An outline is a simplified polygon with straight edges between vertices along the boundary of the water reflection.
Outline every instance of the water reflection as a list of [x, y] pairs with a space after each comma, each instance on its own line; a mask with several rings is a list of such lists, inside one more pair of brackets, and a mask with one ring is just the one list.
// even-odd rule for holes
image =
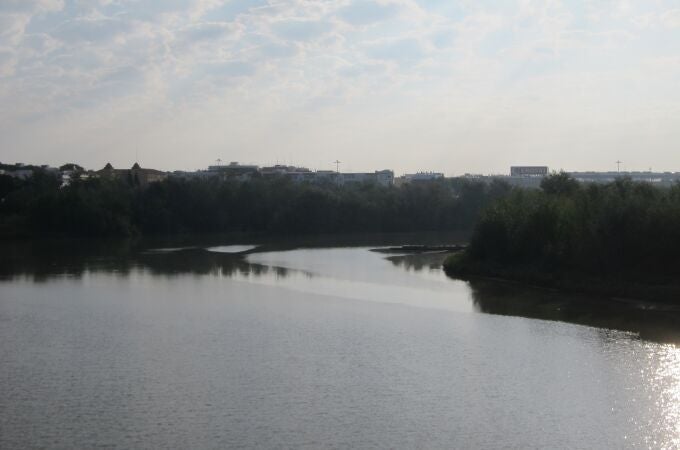
[[181, 274], [235, 277], [304, 291], [384, 302], [401, 303], [460, 311], [474, 311], [487, 314], [524, 317], [572, 323], [631, 332], [644, 339], [662, 342], [680, 343], [680, 311], [645, 308], [635, 303], [617, 302], [602, 298], [534, 289], [519, 285], [485, 280], [472, 280], [465, 283], [447, 278], [440, 267], [447, 254], [439, 252], [385, 255], [368, 251], [369, 247], [340, 249], [292, 250], [294, 244], [332, 247], [333, 241], [296, 242], [292, 240], [257, 242], [258, 246], [242, 241], [222, 245], [218, 242], [186, 242], [98, 241], [63, 241], [32, 243], [6, 243], [1, 246], [0, 279], [24, 278], [39, 283], [64, 275], [78, 280], [88, 273], [112, 273], [122, 277], [140, 271], [152, 276], [171, 278]]
[[[153, 274], [175, 274], [179, 273], [200, 274], [221, 273], [227, 275], [234, 273], [264, 273], [264, 268], [251, 266], [243, 260], [235, 257], [254, 251], [260, 252], [281, 251], [304, 248], [331, 248], [412, 244], [432, 245], [443, 242], [450, 243], [465, 242], [467, 233], [453, 233], [359, 234], [275, 237], [247, 234], [165, 237], [137, 239], [68, 239], [9, 242], [0, 242], [0, 279], [10, 279], [20, 275], [41, 283], [54, 276], [67, 275], [80, 278], [85, 272], [113, 272], [124, 275], [137, 268], [149, 268]], [[285, 270], [275, 269], [280, 275], [285, 276]]]
[[679, 342], [677, 312], [642, 309], [635, 305], [481, 280], [464, 281], [448, 279], [440, 268], [445, 253], [382, 255], [363, 248], [290, 249], [290, 244], [266, 243], [248, 257], [205, 250], [221, 243], [80, 242], [69, 245], [16, 245], [0, 258], [0, 275], [9, 280], [0, 284], [0, 357], [0, 404], [0, 444], [1, 448], [122, 446], [170, 447], [197, 441], [200, 447], [302, 447], [323, 442], [334, 447], [361, 447], [371, 442], [387, 448], [422, 445], [429, 448], [550, 447], [579, 448], [678, 448], [680, 437], [680, 346], [649, 341]]
[[[498, 315], [523, 317], [585, 325], [600, 328], [627, 331], [643, 339], [660, 342], [680, 343], [680, 312], [675, 308], [654, 308], [635, 302], [616, 301], [611, 299], [581, 294], [569, 294], [552, 290], [532, 288], [523, 285], [493, 280], [473, 279], [468, 281], [472, 303], [477, 312]], [[423, 253], [392, 256], [387, 258], [393, 265], [409, 271], [422, 272], [441, 272], [441, 265], [448, 254], [436, 253]], [[678, 377], [680, 377], [680, 367], [678, 367]]]
[[530, 288], [520, 285], [489, 280], [469, 280], [472, 301], [479, 312], [498, 315], [517, 316], [547, 320], [567, 322], [608, 329], [613, 329], [634, 332], [644, 339], [665, 342], [680, 342], [680, 312], [673, 310], [663, 310], [643, 307], [644, 305], [633, 302], [624, 302], [582, 294], [568, 294], [550, 290]]
[[423, 253], [418, 253], [398, 255], [386, 257], [385, 259], [391, 262], [394, 266], [402, 268], [408, 271], [420, 272], [424, 270], [435, 271], [440, 271], [443, 261], [448, 255], [448, 253], [442, 252], [425, 252]]
[[227, 253], [215, 252], [204, 249], [191, 249], [173, 252], [162, 256], [149, 254], [142, 254], [135, 258], [135, 263], [153, 275], [172, 276], [178, 274], [207, 275], [236, 276], [235, 275], [247, 276], [251, 275], [260, 276], [273, 273], [277, 276], [284, 277], [288, 275], [288, 269], [280, 267], [272, 267], [248, 263], [240, 257]]
[[47, 240], [39, 243], [25, 242], [8, 242], [0, 244], [0, 251], [3, 255], [0, 259], [0, 279], [11, 279], [17, 277], [26, 277], [35, 282], [44, 282], [57, 275], [66, 275], [79, 278], [88, 270], [104, 270], [124, 274], [128, 274], [135, 262], [129, 258], [138, 248], [135, 241], [129, 240], [83, 240], [51, 241]]
[[[142, 244], [131, 241], [87, 241], [82, 243], [74, 242], [67, 246], [60, 243], [45, 243], [41, 245], [21, 244], [7, 244], [3, 246], [3, 257], [0, 263], [0, 279], [28, 278], [35, 282], [45, 282], [55, 277], [67, 276], [78, 279], [87, 273], [114, 273], [125, 276], [140, 269], [154, 276], [174, 276], [179, 274], [235, 276], [252, 276], [274, 275], [278, 277], [287, 277], [289, 268], [250, 263], [242, 258], [242, 254], [224, 250], [224, 248], [174, 247], [146, 249]], [[251, 250], [255, 246], [229, 246], [241, 252]]]

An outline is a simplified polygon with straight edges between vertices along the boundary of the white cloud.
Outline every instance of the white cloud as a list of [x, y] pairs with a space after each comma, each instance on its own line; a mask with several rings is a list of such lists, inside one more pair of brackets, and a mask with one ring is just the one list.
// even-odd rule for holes
[[58, 11], [64, 8], [64, 0], [3, 0], [0, 4], [0, 13], [34, 13]]
[[[58, 155], [63, 161], [72, 148], [89, 147], [108, 155], [131, 140], [146, 140], [145, 147], [158, 148], [155, 165], [166, 168], [203, 166], [229, 148], [231, 158], [265, 162], [271, 153], [294, 153], [300, 162], [340, 158], [355, 160], [354, 167], [370, 169], [389, 159], [397, 169], [418, 170], [417, 162], [449, 172], [460, 165], [471, 171], [482, 171], [500, 147], [536, 163], [559, 161], [570, 144], [585, 149], [608, 142], [601, 133], [619, 133], [638, 143], [642, 138], [624, 127], [654, 119], [660, 136], [668, 136], [680, 102], [677, 86], [680, 12], [669, 2], [627, 2], [616, 0], [584, 0], [582, 9], [570, 1], [450, 2], [439, 0], [227, 0], [106, 0], [73, 2], [0, 0], [0, 103], [13, 107], [0, 110], [1, 161], [32, 154], [36, 162]], [[100, 153], [82, 152], [84, 165], [101, 165]], [[649, 154], [662, 159], [662, 142], [651, 137]], [[499, 171], [512, 157], [498, 156]], [[188, 156], [181, 149], [198, 146]], [[447, 159], [448, 148], [457, 150]]]
[[219, 40], [225, 37], [225, 36], [234, 37], [242, 33], [242, 28], [236, 24], [232, 23], [216, 22], [201, 22], [197, 23], [193, 23], [179, 30], [178, 35], [183, 39], [191, 42], [212, 41]]
[[30, 20], [30, 15], [12, 14], [0, 14], [0, 46], [5, 47], [13, 47], [19, 44], [24, 34], [25, 29]]
[[308, 41], [316, 39], [332, 31], [333, 27], [330, 23], [317, 20], [304, 20], [294, 19], [292, 20], [283, 20], [272, 23], [272, 28], [275, 34], [287, 41]]
[[56, 38], [70, 44], [76, 44], [80, 42], [109, 42], [119, 36], [126, 34], [131, 30], [132, 26], [130, 22], [115, 18], [103, 17], [82, 17], [63, 23], [50, 34]]
[[380, 2], [373, 0], [354, 0], [348, 5], [338, 10], [337, 15], [343, 20], [353, 25], [367, 25], [386, 20], [395, 17], [399, 10], [397, 3]]
[[368, 45], [367, 52], [370, 57], [375, 59], [384, 60], [407, 64], [417, 63], [427, 56], [428, 50], [423, 42], [419, 39], [410, 37], [386, 40], [382, 40]]
[[17, 63], [17, 59], [15, 55], [11, 52], [6, 50], [0, 50], [0, 77], [5, 77], [13, 74], [15, 67]]
[[665, 29], [671, 29], [680, 28], [680, 8], [676, 8], [663, 11], [651, 12], [635, 17], [633, 21], [638, 27], [648, 29], [656, 29], [660, 28]]

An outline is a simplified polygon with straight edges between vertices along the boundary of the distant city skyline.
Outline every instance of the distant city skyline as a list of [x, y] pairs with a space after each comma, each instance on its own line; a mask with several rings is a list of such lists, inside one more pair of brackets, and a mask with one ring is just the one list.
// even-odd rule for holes
[[[560, 168], [556, 169], [545, 166], [510, 166], [504, 171], [499, 171], [447, 173], [440, 170], [419, 170], [398, 172], [389, 167], [383, 166], [360, 171], [350, 170], [344, 170], [337, 165], [338, 161], [333, 162], [334, 168], [322, 167], [318, 168], [307, 165], [291, 164], [281, 161], [272, 164], [252, 162], [245, 163], [240, 161], [225, 161], [218, 159], [212, 164], [195, 169], [173, 168], [160, 170], [166, 173], [195, 173], [219, 170], [220, 167], [227, 168], [233, 166], [240, 169], [249, 168], [256, 170], [271, 169], [275, 172], [280, 172], [275, 169], [289, 169], [295, 172], [300, 171], [353, 173], [360, 172], [369, 173], [387, 171], [392, 172], [394, 176], [399, 177], [417, 175], [436, 175], [446, 177], [470, 176], [475, 177], [494, 177], [498, 176], [507, 177], [524, 177], [538, 175], [544, 176], [557, 172], [565, 172], [578, 177], [587, 174], [602, 176], [614, 174], [628, 175], [635, 175], [654, 174], [671, 174], [675, 177], [680, 171], [661, 168], [633, 169], [620, 168], [599, 170], [589, 168], [576, 170]], [[89, 167], [73, 161], [67, 163], [49, 164], [42, 162], [24, 162], [0, 161], [0, 165], [18, 166], [8, 170], [30, 167], [45, 167], [51, 170], [55, 170], [61, 166], [72, 164], [79, 165], [87, 171], [96, 172], [110, 168], [127, 170], [131, 167], [158, 170], [154, 167], [135, 162], [131, 164], [116, 166], [109, 161], [102, 167]], [[512, 173], [516, 169], [523, 173]], [[614, 163], [623, 163], [621, 160]]]
[[547, 165], [551, 170], [586, 171], [616, 171], [620, 159], [622, 171], [680, 171], [680, 6], [674, 1], [635, 2], [620, 0], [537, 1], [349, 0], [334, 1], [202, 0], [100, 0], [89, 2], [61, 0], [3, 0], [0, 9], [0, 161], [58, 165], [71, 161], [98, 170], [110, 161], [114, 167], [130, 167], [135, 162], [162, 170], [197, 170], [221, 160], [264, 165], [283, 163], [333, 171], [337, 159], [345, 171], [394, 170], [396, 174], [435, 170], [450, 176], [468, 173], [506, 173], [511, 165]]

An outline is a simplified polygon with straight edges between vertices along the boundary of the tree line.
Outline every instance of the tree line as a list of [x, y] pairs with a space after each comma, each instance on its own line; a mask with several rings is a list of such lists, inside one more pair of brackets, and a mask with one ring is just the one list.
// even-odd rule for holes
[[451, 258], [447, 264], [448, 270], [460, 274], [477, 272], [483, 274], [525, 274], [530, 279], [534, 276], [548, 275], [554, 279], [564, 278], [576, 274], [601, 280], [618, 280], [624, 283], [639, 282], [663, 284], [674, 283], [680, 273], [680, 184], [664, 188], [620, 178], [608, 184], [581, 184], [562, 172], [543, 179], [540, 190], [515, 189], [486, 209], [481, 215], [474, 229], [469, 247], [463, 256]]
[[284, 177], [265, 178], [261, 177], [246, 181], [214, 179], [192, 179], [170, 178], [139, 189], [127, 180], [98, 178], [74, 181], [67, 186], [60, 186], [60, 182], [48, 173], [36, 171], [33, 177], [23, 181], [0, 175], [0, 236], [8, 237], [46, 235], [88, 236], [127, 236], [131, 235], [220, 232], [312, 233], [365, 232], [443, 231], [471, 229], [483, 208], [511, 191], [510, 186], [503, 182], [484, 183], [460, 179], [451, 179], [408, 184], [400, 187], [369, 184], [346, 185], [298, 183]]

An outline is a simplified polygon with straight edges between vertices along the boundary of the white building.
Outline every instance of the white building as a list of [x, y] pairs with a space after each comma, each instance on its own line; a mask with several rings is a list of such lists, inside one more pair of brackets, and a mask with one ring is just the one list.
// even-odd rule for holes
[[680, 181], [680, 173], [676, 172], [654, 172], [650, 171], [600, 172], [588, 171], [590, 172], [568, 172], [569, 175], [578, 181], [584, 183], [609, 183], [623, 177], [629, 178], [633, 181], [638, 182], [645, 182], [658, 185], [671, 186]]
[[309, 169], [290, 166], [278, 166], [268, 167], [260, 169], [260, 173], [264, 176], [272, 176], [276, 175], [288, 177], [296, 182], [323, 183], [331, 183], [341, 185], [345, 185], [359, 183], [375, 183], [384, 186], [391, 186], [394, 182], [394, 173], [390, 170], [382, 170], [373, 172], [361, 173], [344, 173], [328, 170], [310, 171]]

